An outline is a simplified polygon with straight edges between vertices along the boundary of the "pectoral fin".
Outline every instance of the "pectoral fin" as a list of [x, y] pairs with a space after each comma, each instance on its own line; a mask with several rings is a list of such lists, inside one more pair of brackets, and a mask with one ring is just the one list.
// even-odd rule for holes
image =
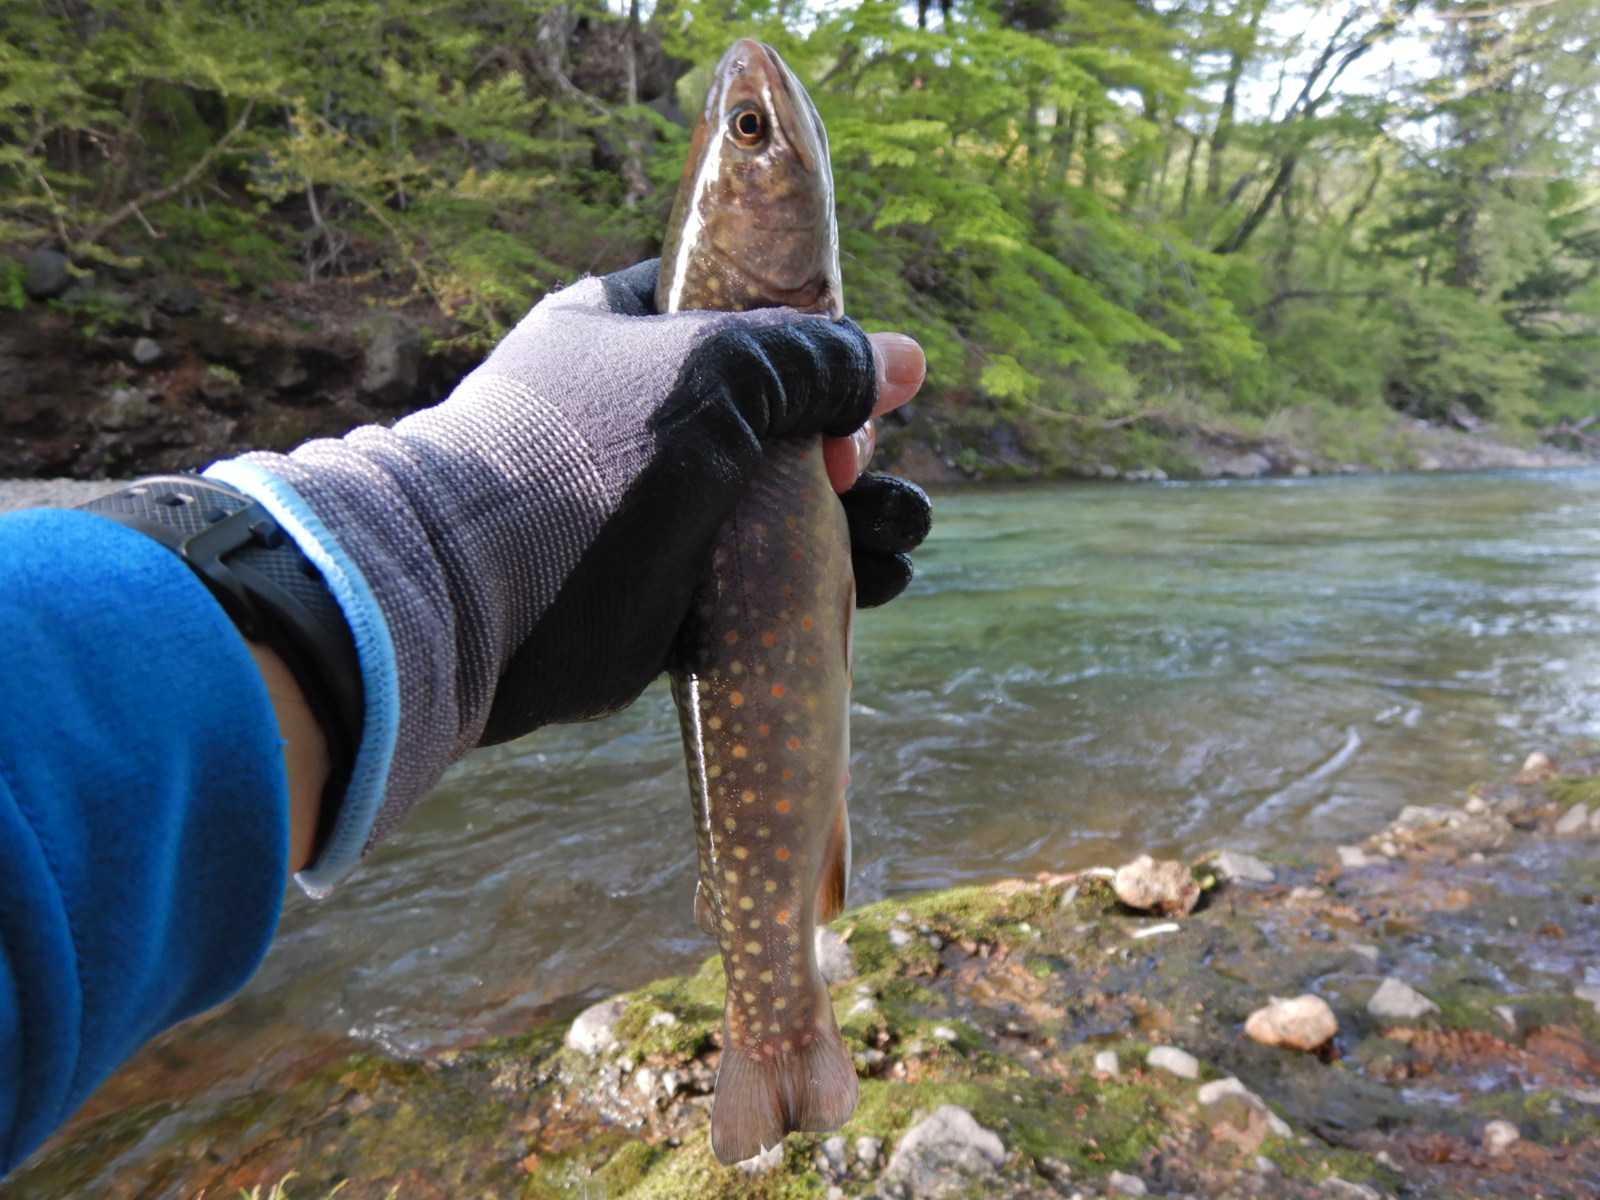
[[710, 902], [708, 892], [703, 882], [697, 880], [693, 907], [694, 921], [703, 933], [714, 938], [718, 936], [718, 923]]
[[831, 921], [843, 911], [846, 899], [851, 859], [851, 845], [848, 818], [848, 807], [841, 798], [838, 814], [824, 851], [822, 872], [819, 885], [816, 918], [819, 924]]

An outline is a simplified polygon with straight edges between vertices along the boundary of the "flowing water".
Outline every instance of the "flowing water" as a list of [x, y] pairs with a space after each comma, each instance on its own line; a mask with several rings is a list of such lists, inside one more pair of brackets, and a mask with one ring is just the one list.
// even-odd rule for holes
[[[1600, 470], [1556, 473], [982, 490], [938, 497], [936, 526], [906, 597], [858, 621], [853, 770], [854, 903], [966, 881], [1118, 861], [1144, 850], [1188, 855], [1219, 845], [1289, 852], [1365, 835], [1405, 804], [1445, 799], [1473, 780], [1503, 774], [1527, 752], [1600, 731]], [[683, 969], [711, 952], [691, 921], [694, 847], [675, 718], [659, 686], [625, 714], [602, 723], [551, 730], [473, 756], [332, 901], [289, 900], [279, 940], [259, 976], [235, 1004], [164, 1039], [93, 1104], [101, 1112], [155, 1093], [256, 1086], [280, 1067], [358, 1039], [402, 1054], [516, 1028], [536, 1012], [569, 1009], [608, 990]]]

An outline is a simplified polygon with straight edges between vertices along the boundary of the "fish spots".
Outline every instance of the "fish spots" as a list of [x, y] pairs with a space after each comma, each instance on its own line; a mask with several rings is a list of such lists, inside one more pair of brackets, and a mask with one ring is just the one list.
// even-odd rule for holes
[[724, 638], [725, 643], [731, 646], [736, 644], [739, 640], [739, 635], [738, 631], [734, 629], [730, 629], [725, 633]]
[[[789, 924], [792, 915], [789, 909], [785, 908], [777, 911], [774, 915], [774, 919], [778, 924], [786, 926]], [[777, 890], [774, 884], [773, 891]]]
[[771, 695], [777, 699], [782, 699], [786, 694], [787, 689], [784, 684], [775, 682], [771, 686]]
[[791, 857], [791, 851], [786, 847], [779, 846], [774, 852], [774, 857], [780, 862], [787, 862]]
[[785, 782], [789, 782], [793, 780], [795, 776], [795, 771], [791, 768], [784, 768], [781, 773], [781, 779]]
[[759, 974], [758, 979], [761, 983], [769, 985], [774, 982], [774, 974], [772, 970], [768, 969], [763, 971]]
[[760, 638], [762, 646], [769, 649], [773, 648], [777, 645], [778, 639], [776, 632], [772, 631], [767, 631], [762, 634]]
[[747, 859], [749, 855], [749, 848], [741, 845], [733, 848], [733, 855], [735, 859], [742, 860]]
[[730, 919], [724, 918], [720, 922], [721, 928], [726, 932], [731, 933], [736, 931], [736, 926]]
[[797, 752], [801, 749], [803, 744], [801, 739], [797, 736], [790, 736], [786, 742], [786, 747], [793, 752]]
[[757, 726], [757, 730], [758, 736], [765, 738], [770, 736], [771, 732], [771, 725], [764, 723]]
[[806, 632], [810, 632], [814, 630], [815, 626], [814, 618], [808, 615], [801, 618], [800, 625], [802, 630]]
[[787, 1000], [782, 997], [777, 997], [772, 1000], [772, 1008], [776, 1011], [781, 1011], [787, 1007]]
[[729, 702], [732, 707], [739, 708], [743, 706], [745, 702], [745, 697], [742, 691], [735, 689], [729, 695]]
[[775, 807], [776, 811], [780, 814], [788, 814], [792, 809], [792, 803], [788, 798], [777, 800]]
[[736, 675], [743, 674], [745, 669], [743, 661], [736, 659], [729, 663], [728, 669], [731, 674]]
[[[763, 887], [764, 891], [769, 895], [775, 893], [778, 889], [778, 883], [774, 880], [769, 879], [764, 882]], [[783, 910], [777, 918], [780, 923], [787, 924], [787, 910]]]
[[[756, 794], [753, 789], [744, 789], [741, 793], [740, 797], [741, 801], [748, 804], [753, 803], [756, 799]], [[738, 857], [744, 857], [741, 853]]]
[[723, 722], [721, 718], [717, 716], [713, 716], [706, 722], [708, 730], [717, 731], [723, 727]]
[[726, 817], [723, 822], [725, 830], [730, 834], [736, 832], [737, 828], [737, 823], [735, 819], [731, 817]]
[[754, 906], [754, 902], [752, 898], [748, 896], [742, 896], [738, 902], [738, 906], [741, 910], [746, 911], [752, 910]]
[[727, 870], [724, 877], [729, 884], [736, 885], [739, 881], [739, 876], [737, 872], [733, 870]]
[[708, 779], [719, 779], [723, 772], [720, 765], [713, 764], [708, 768], [707, 773]]
[[761, 942], [752, 940], [744, 943], [744, 950], [751, 955], [759, 955], [762, 949]]
[[731, 752], [732, 756], [736, 759], [745, 759], [748, 755], [748, 749], [742, 742], [733, 746]]

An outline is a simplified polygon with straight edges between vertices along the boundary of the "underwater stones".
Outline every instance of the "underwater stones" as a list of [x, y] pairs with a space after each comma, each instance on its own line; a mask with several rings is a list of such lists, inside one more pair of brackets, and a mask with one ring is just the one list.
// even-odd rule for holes
[[1186, 866], [1175, 860], [1156, 860], [1148, 855], [1143, 855], [1117, 870], [1113, 882], [1114, 891], [1120, 900], [1131, 908], [1174, 916], [1184, 916], [1193, 911], [1202, 890]]
[[1267, 1005], [1251, 1013], [1245, 1022], [1244, 1033], [1259, 1044], [1312, 1052], [1323, 1046], [1334, 1037], [1338, 1030], [1337, 1018], [1328, 1004], [1321, 998], [1311, 993], [1291, 998], [1272, 997]]
[[1213, 866], [1221, 876], [1230, 881], [1269, 884], [1274, 882], [1275, 874], [1272, 867], [1259, 858], [1240, 851], [1225, 849], [1216, 854], [1211, 861]]
[[826, 983], [832, 985], [855, 977], [857, 973], [853, 954], [844, 938], [827, 927], [817, 927], [815, 935], [815, 954], [819, 971]]
[[977, 1181], [994, 1174], [1006, 1159], [1005, 1147], [998, 1135], [980, 1125], [966, 1108], [947, 1103], [911, 1127], [899, 1141], [885, 1173], [885, 1182], [899, 1194], [915, 1198], [943, 1198], [967, 1194]]
[[1481, 1136], [1481, 1144], [1485, 1152], [1492, 1156], [1497, 1156], [1502, 1154], [1521, 1138], [1519, 1129], [1512, 1123], [1503, 1119], [1491, 1121], [1485, 1126]]
[[619, 1044], [614, 1030], [627, 1006], [623, 997], [614, 997], [591, 1006], [578, 1015], [565, 1036], [564, 1043], [568, 1049], [594, 1056], [613, 1049]]
[[1148, 1065], [1185, 1079], [1192, 1080], [1199, 1078], [1200, 1068], [1199, 1061], [1190, 1053], [1174, 1046], [1157, 1046], [1150, 1050], [1145, 1059]]
[[1586, 804], [1580, 802], [1573, 805], [1557, 820], [1553, 829], [1557, 836], [1577, 836], [1588, 832], [1589, 818], [1589, 810]]
[[1414, 1020], [1439, 1011], [1438, 1006], [1426, 997], [1397, 978], [1391, 976], [1385, 978], [1366, 1005], [1369, 1014], [1380, 1020]]

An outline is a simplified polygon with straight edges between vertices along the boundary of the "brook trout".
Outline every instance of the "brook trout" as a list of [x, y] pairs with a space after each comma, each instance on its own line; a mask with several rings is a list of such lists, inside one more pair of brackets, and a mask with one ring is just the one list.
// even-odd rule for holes
[[[820, 438], [801, 438], [771, 446], [761, 472], [719, 534], [692, 621], [691, 669], [672, 673], [698, 833], [697, 923], [720, 944], [727, 983], [723, 1047], [712, 1116], [712, 1148], [723, 1163], [741, 1161], [779, 1143], [790, 1130], [830, 1131], [847, 1121], [857, 1102], [857, 1079], [815, 960], [814, 929], [843, 908], [850, 856], [846, 802], [853, 577], [845, 516], [824, 467]], [[832, 177], [825, 129], [805, 90], [772, 48], [744, 39], [727, 51], [716, 72], [673, 208], [658, 284], [658, 309], [746, 309], [783, 305], [836, 317], [843, 312]]]

